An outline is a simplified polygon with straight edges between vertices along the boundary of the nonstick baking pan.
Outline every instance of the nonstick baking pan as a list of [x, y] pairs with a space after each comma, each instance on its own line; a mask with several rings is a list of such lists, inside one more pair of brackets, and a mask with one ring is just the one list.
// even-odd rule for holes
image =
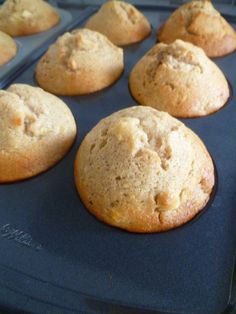
[[[216, 113], [202, 118], [181, 120], [198, 134], [206, 145], [214, 161], [217, 174], [217, 188], [209, 206], [193, 220], [181, 227], [164, 233], [148, 234], [133, 234], [105, 225], [90, 215], [81, 202], [75, 188], [73, 174], [73, 164], [76, 152], [86, 133], [102, 118], [120, 109], [137, 104], [129, 93], [128, 82], [129, 73], [138, 60], [156, 43], [156, 30], [165, 20], [171, 12], [160, 7], [141, 6], [140, 8], [153, 25], [152, 36], [142, 42], [124, 48], [125, 60], [125, 70], [121, 78], [113, 85], [99, 92], [87, 96], [71, 97], [62, 97], [74, 114], [78, 128], [78, 135], [74, 146], [64, 159], [48, 171], [34, 178], [17, 183], [0, 185], [0, 285], [3, 289], [2, 303], [37, 313], [47, 313], [45, 309], [50, 306], [56, 308], [55, 313], [97, 313], [112, 313], [107, 310], [98, 310], [102, 304], [118, 304], [121, 310], [113, 313], [127, 313], [122, 306], [137, 308], [133, 313], [144, 313], [145, 309], [162, 313], [205, 314], [228, 313], [234, 306], [233, 276], [236, 242], [236, 134], [236, 97], [233, 92], [236, 85], [236, 53], [214, 60], [224, 72], [232, 88], [232, 97], [226, 106]], [[8, 80], [4, 87], [13, 82], [37, 85], [34, 78], [35, 62], [16, 77], [12, 82]], [[77, 26], [81, 27], [85, 21], [97, 8], [91, 7], [78, 16]], [[96, 301], [85, 310], [81, 302], [81, 296], [88, 296]], [[236, 22], [235, 17], [229, 15], [228, 20], [234, 27]]]

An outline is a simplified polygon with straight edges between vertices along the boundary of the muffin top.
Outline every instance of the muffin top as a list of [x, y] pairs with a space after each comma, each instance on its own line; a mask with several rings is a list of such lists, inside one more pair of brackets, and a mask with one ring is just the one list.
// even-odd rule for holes
[[17, 47], [15, 41], [8, 35], [0, 31], [0, 66], [6, 63], [10, 60], [16, 55], [17, 51]]
[[113, 45], [103, 34], [86, 29], [77, 29], [70, 33], [66, 33], [60, 37], [54, 44], [50, 46], [48, 50], [38, 63], [36, 70], [36, 78], [40, 86], [49, 91], [56, 94], [73, 95], [90, 93], [105, 87], [112, 83], [119, 77], [123, 70], [123, 50]]
[[109, 38], [114, 44], [119, 45], [126, 45], [134, 43], [142, 40], [148, 36], [151, 32], [151, 26], [145, 16], [132, 5], [128, 3], [121, 1], [108, 1], [103, 4], [97, 13], [92, 16], [88, 21], [84, 27], [100, 32]]
[[200, 46], [208, 56], [212, 57], [223, 56], [235, 50], [236, 46], [236, 35], [234, 30], [213, 6], [211, 2], [206, 0], [195, 1], [195, 0], [181, 6], [173, 13], [159, 30], [158, 33], [158, 38], [160, 42], [170, 43], [177, 39], [180, 39], [191, 42], [196, 45]]
[[0, 8], [0, 30], [12, 36], [20, 36], [29, 35], [45, 31], [56, 25], [59, 21], [60, 17], [56, 10], [44, 1], [40, 0], [6, 0]]
[[167, 230], [181, 225], [196, 215], [205, 205], [208, 200], [214, 184], [214, 168], [210, 157], [205, 147], [199, 138], [182, 123], [169, 115], [149, 107], [138, 106], [125, 109], [117, 112], [102, 120], [87, 134], [78, 151], [75, 163], [75, 181], [82, 200], [90, 212], [106, 223], [135, 232], [153, 232]]
[[76, 134], [76, 127], [74, 119], [69, 109], [63, 101], [52, 95], [43, 91], [42, 89], [23, 84], [13, 84], [6, 91], [0, 90], [0, 135], [0, 182], [4, 182], [13, 181], [29, 177], [47, 169], [64, 156], [73, 142]]
[[129, 81], [131, 93], [138, 102], [143, 105], [151, 106], [157, 109], [165, 111], [177, 117], [197, 117], [207, 115], [216, 111], [224, 105], [229, 97], [230, 92], [227, 81], [219, 68], [206, 55], [202, 49], [189, 43], [179, 40], [170, 44], [158, 43], [136, 64], [131, 72]]

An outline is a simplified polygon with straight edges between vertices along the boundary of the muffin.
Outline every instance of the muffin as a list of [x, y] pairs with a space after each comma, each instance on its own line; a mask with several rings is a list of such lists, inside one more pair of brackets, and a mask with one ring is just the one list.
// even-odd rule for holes
[[229, 97], [230, 93], [229, 87], [226, 79], [220, 69], [207, 57], [202, 49], [189, 43], [178, 40], [170, 44], [158, 43], [136, 64], [131, 72], [129, 80], [130, 91], [139, 104], [153, 107], [159, 110], [166, 111], [176, 117], [180, 117], [187, 118], [204, 116], [212, 113], [220, 109], [226, 102]]
[[7, 63], [9, 61], [13, 58], [14, 58], [17, 52], [17, 48], [16, 44], [12, 38], [8, 35], [0, 31], [0, 66]]
[[116, 45], [120, 46], [132, 44], [141, 41], [151, 34], [151, 26], [149, 22], [144, 15], [140, 12], [132, 5], [128, 3], [121, 1], [108, 1], [103, 4], [98, 12], [91, 17], [86, 24], [85, 27], [89, 29], [97, 31], [103, 34]]
[[76, 134], [76, 125], [72, 113], [63, 101], [39, 88], [28, 86], [30, 85], [16, 84], [10, 86], [6, 91], [0, 90], [0, 135], [0, 182], [10, 182], [28, 178], [40, 173], [46, 170], [57, 162], [67, 153], [75, 138]]
[[236, 49], [236, 35], [234, 30], [213, 6], [211, 2], [206, 0], [194, 0], [179, 7], [168, 19], [158, 31], [157, 36], [160, 42], [171, 43], [177, 39], [181, 39], [192, 43], [202, 48], [209, 57], [217, 57], [227, 55]]
[[36, 78], [39, 85], [44, 89], [53, 93], [61, 95], [78, 95], [91, 93], [107, 87], [116, 81], [122, 73], [124, 68], [123, 54], [123, 50], [113, 45], [103, 34], [86, 29], [78, 29], [70, 33], [66, 33], [57, 40], [54, 44], [50, 46], [48, 50], [39, 62], [36, 68]]
[[0, 30], [12, 36], [22, 36], [29, 35], [42, 32], [47, 30], [59, 23], [60, 17], [56, 10], [44, 1], [40, 0], [6, 0], [0, 8]]
[[78, 191], [83, 202], [89, 211], [99, 219], [110, 225], [134, 232], [160, 232], [180, 226], [191, 219], [204, 208], [210, 197], [214, 184], [214, 167], [210, 156], [201, 140], [189, 129], [185, 125], [168, 114], [149, 107], [138, 106], [119, 111], [102, 120], [87, 134], [78, 151], [75, 162], [75, 180]]

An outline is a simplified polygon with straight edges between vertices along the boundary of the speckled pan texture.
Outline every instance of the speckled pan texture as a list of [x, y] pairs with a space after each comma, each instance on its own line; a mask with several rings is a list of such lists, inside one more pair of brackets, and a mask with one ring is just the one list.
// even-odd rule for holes
[[[214, 114], [201, 118], [181, 120], [202, 139], [214, 161], [218, 178], [215, 196], [204, 211], [190, 222], [181, 227], [164, 233], [144, 234], [129, 233], [106, 225], [94, 218], [86, 209], [80, 200], [75, 187], [73, 170], [76, 152], [85, 135], [103, 118], [118, 110], [138, 104], [130, 95], [128, 84], [130, 71], [140, 58], [152, 47], [156, 40], [156, 29], [164, 22], [171, 12], [157, 7], [144, 7], [139, 8], [151, 22], [153, 28], [151, 36], [142, 42], [125, 48], [125, 71], [119, 80], [111, 86], [99, 92], [89, 95], [74, 97], [61, 97], [68, 105], [75, 117], [78, 128], [78, 136], [72, 149], [63, 160], [47, 172], [34, 178], [14, 184], [0, 185], [0, 286], [6, 286], [13, 291], [21, 293], [42, 301], [44, 305], [51, 303], [58, 305], [58, 313], [86, 313], [77, 299], [80, 292], [104, 301], [129, 306], [136, 306], [143, 314], [145, 309], [151, 309], [165, 313], [204, 314], [222, 313], [229, 305], [229, 301], [236, 243], [235, 212], [236, 196], [235, 190], [236, 184], [236, 143], [235, 139], [236, 111], [236, 96], [234, 95], [227, 105]], [[214, 59], [235, 90], [236, 84], [236, 52], [223, 58]], [[36, 85], [34, 78], [36, 62], [13, 81]], [[78, 27], [85, 24], [84, 16], [93, 14], [95, 9], [89, 9], [78, 17]], [[96, 312], [95, 308], [87, 308], [87, 312]], [[97, 313], [110, 313], [109, 310]]]

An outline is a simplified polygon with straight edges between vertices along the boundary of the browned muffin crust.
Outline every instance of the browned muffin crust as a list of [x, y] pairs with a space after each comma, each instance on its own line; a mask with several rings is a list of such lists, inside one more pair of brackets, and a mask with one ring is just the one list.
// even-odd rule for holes
[[36, 68], [36, 79], [40, 86], [44, 89], [55, 94], [62, 95], [78, 95], [91, 93], [107, 87], [116, 81], [122, 73], [124, 68], [123, 54], [123, 50], [113, 45], [103, 34], [86, 29], [79, 29], [63, 35], [51, 46], [39, 62]]
[[132, 44], [140, 41], [144, 39], [151, 34], [151, 26], [149, 22], [146, 17], [131, 4], [127, 3], [123, 1], [119, 1], [113, 0], [104, 3], [101, 7], [98, 12], [93, 15], [87, 22], [85, 26], [86, 28], [97, 31], [103, 34], [116, 45], [120, 46]]
[[45, 31], [55, 26], [60, 21], [60, 17], [56, 10], [46, 2], [42, 0], [6, 0], [0, 8], [0, 30], [14, 37], [19, 36], [31, 35]]
[[0, 66], [5, 64], [11, 60], [13, 58], [14, 58], [17, 52], [17, 47], [15, 41], [8, 35], [0, 31]]
[[160, 42], [170, 43], [178, 39], [190, 42], [202, 48], [209, 57], [217, 57], [227, 55], [236, 49], [236, 34], [234, 30], [213, 6], [211, 2], [206, 0], [194, 0], [179, 7], [168, 19], [161, 27], [158, 31], [157, 36]]
[[129, 108], [119, 111], [100, 121], [85, 137], [78, 151], [75, 162], [75, 182], [81, 198], [88, 210], [99, 219], [113, 226], [133, 232], [156, 232], [165, 231], [182, 225], [191, 219], [202, 210], [208, 201], [214, 185], [214, 168], [211, 158], [204, 145], [198, 137], [182, 123], [166, 113], [158, 111], [152, 108], [139, 106]]
[[14, 84], [9, 87], [7, 91], [0, 91], [0, 154], [0, 183], [6, 182], [10, 182], [28, 178], [38, 174], [46, 170], [51, 167], [56, 163], [67, 153], [75, 138], [76, 132], [76, 125], [72, 113], [63, 101], [39, 88], [29, 86], [22, 84]]
[[131, 72], [129, 80], [130, 90], [133, 96], [140, 104], [150, 106], [160, 110], [165, 111], [176, 117], [180, 117], [187, 118], [204, 116], [215, 112], [224, 106], [230, 95], [228, 83], [221, 70], [207, 57], [202, 49], [189, 43], [178, 40], [170, 44], [159, 43], [154, 46], [134, 67]]

